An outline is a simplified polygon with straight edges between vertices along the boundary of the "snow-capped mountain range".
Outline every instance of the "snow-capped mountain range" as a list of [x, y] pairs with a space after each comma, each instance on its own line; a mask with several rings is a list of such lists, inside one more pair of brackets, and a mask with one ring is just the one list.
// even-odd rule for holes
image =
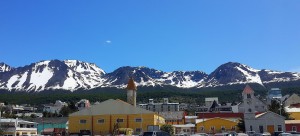
[[133, 77], [138, 87], [139, 86], [175, 86], [181, 88], [194, 88], [213, 87], [237, 84], [256, 83], [264, 86], [264, 84], [280, 82], [300, 81], [300, 73], [288, 72], [283, 72], [268, 70], [259, 70], [239, 63], [229, 62], [220, 66], [210, 74], [207, 74], [201, 71], [181, 71], [165, 72], [158, 70], [145, 67], [131, 67], [129, 66], [121, 67], [110, 73], [106, 73], [99, 67], [92, 63], [88, 63], [76, 60], [66, 60], [62, 61], [58, 60], [51, 60], [49, 61], [42, 61], [28, 65], [23, 67], [13, 68], [4, 63], [0, 63], [0, 89], [20, 91], [37, 91], [61, 89], [73, 91], [79, 89], [90, 89], [98, 87], [113, 87], [122, 88], [126, 87], [129, 78]]

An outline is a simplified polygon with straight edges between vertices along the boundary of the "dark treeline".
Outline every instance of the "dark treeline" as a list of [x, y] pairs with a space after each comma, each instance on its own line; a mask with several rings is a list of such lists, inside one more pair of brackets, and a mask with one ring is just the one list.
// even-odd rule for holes
[[[38, 92], [32, 92], [12, 91], [0, 90], [0, 102], [3, 102], [11, 104], [28, 104], [35, 105], [53, 103], [57, 100], [68, 102], [76, 102], [82, 99], [87, 99], [91, 102], [102, 101], [109, 99], [117, 99], [126, 100], [126, 89], [108, 88], [96, 88], [89, 90], [79, 90], [72, 92], [64, 90], [49, 90]], [[204, 98], [209, 97], [218, 97], [220, 102], [237, 102], [241, 100], [241, 94], [243, 89], [246, 85], [234, 85], [229, 88], [225, 86], [224, 87], [206, 88], [194, 88], [184, 89], [171, 86], [157, 87], [138, 87], [137, 96], [137, 103], [146, 103], [151, 97], [157, 102], [162, 102], [162, 98], [169, 98], [170, 102], [176, 102], [195, 103], [200, 104], [204, 102]], [[267, 93], [267, 89], [259, 85], [254, 84], [250, 86], [255, 90], [255, 95], [264, 98]], [[300, 94], [300, 87], [287, 87], [282, 89], [282, 95], [295, 93]]]

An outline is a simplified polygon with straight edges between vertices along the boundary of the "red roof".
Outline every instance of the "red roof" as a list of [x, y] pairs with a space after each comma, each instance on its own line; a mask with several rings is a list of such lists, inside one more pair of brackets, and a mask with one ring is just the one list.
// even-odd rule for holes
[[126, 89], [128, 90], [132, 90], [136, 91], [137, 89], [137, 88], [134, 82], [133, 78], [130, 78], [128, 82], [128, 84]]
[[297, 104], [292, 104], [288, 107], [291, 108], [300, 108], [300, 103], [295, 103]]
[[[197, 113], [198, 119], [205, 118], [213, 118], [217, 117], [224, 118], [242, 118], [244, 117], [244, 113]], [[263, 112], [256, 112], [255, 115], [258, 115], [262, 113]]]
[[243, 113], [198, 113], [198, 118], [213, 118], [217, 117], [224, 118], [243, 118], [244, 114], [243, 116]]
[[243, 91], [244, 94], [249, 94], [254, 93], [254, 92], [250, 86], [248, 85], [247, 84]]

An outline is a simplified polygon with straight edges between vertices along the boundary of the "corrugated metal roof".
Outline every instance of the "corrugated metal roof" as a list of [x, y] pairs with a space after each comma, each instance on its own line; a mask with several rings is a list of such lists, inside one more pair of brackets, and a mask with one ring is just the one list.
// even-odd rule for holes
[[167, 112], [159, 112], [159, 116], [160, 115], [166, 119], [183, 119], [184, 117], [184, 111], [171, 111], [173, 112], [169, 111]]
[[119, 100], [116, 100], [110, 99], [95, 105], [94, 105], [90, 107], [79, 111], [71, 114], [68, 116], [76, 116], [95, 115], [105, 115], [122, 114], [140, 114], [155, 113], [138, 107], [135, 107], [123, 101]]
[[215, 118], [201, 119], [196, 119], [196, 124], [199, 123], [205, 122], [211, 120], [216, 119], [220, 119], [233, 122], [238, 122], [238, 119], [231, 119], [225, 118], [215, 117]]
[[[276, 113], [269, 111], [266, 112], [264, 112], [256, 115], [255, 118], [260, 118], [266, 115], [268, 116], [276, 116], [282, 118], [286, 118]], [[268, 114], [269, 114], [270, 115], [268, 115]]]
[[17, 122], [22, 123], [37, 124], [36, 122], [32, 122], [23, 120], [21, 119], [16, 119], [6, 118], [2, 118], [1, 117], [0, 122], [5, 123], [13, 123]]

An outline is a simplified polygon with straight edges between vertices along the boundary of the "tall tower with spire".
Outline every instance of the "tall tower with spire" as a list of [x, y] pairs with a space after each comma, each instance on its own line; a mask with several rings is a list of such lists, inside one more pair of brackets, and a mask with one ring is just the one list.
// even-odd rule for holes
[[242, 93], [244, 106], [244, 118], [247, 119], [245, 118], [250, 119], [255, 119], [255, 111], [256, 113], [255, 109], [254, 92], [252, 88], [248, 85], [247, 84]]
[[256, 113], [255, 109], [254, 92], [250, 86], [248, 85], [247, 84], [242, 93], [243, 98], [244, 110], [244, 115], [245, 127], [246, 131], [251, 131], [255, 130], [254, 126], [252, 126], [256, 120], [255, 115], [255, 111]]
[[128, 82], [127, 89], [126, 87], [127, 91], [127, 102], [132, 105], [135, 106], [136, 106], [136, 96], [137, 96], [136, 94], [137, 88], [134, 81], [132, 77], [131, 77]]

